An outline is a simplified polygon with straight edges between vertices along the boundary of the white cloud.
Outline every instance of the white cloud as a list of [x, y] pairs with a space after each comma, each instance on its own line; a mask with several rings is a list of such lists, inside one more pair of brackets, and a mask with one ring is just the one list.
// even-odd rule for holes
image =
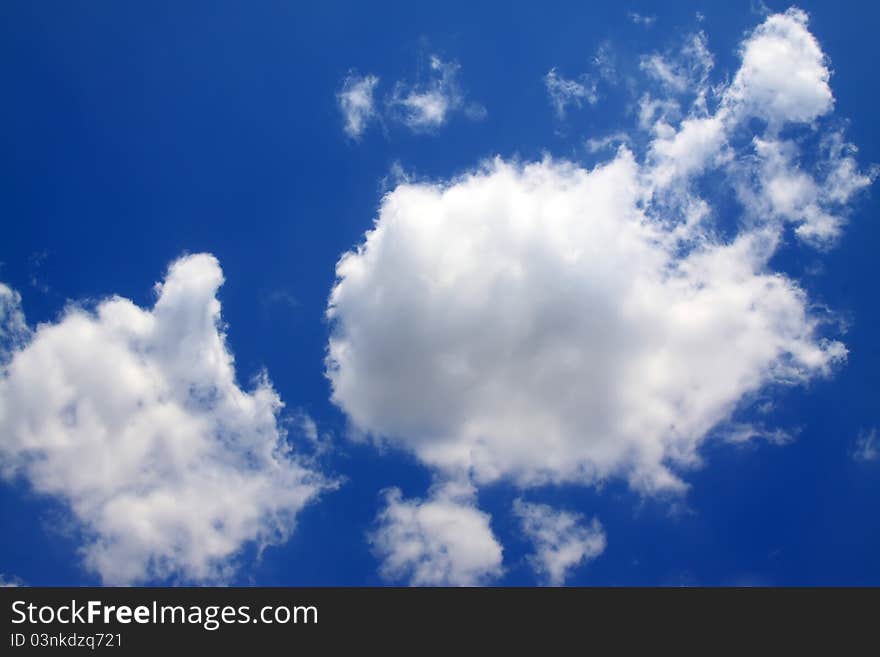
[[832, 131], [823, 138], [816, 163], [808, 169], [802, 165], [803, 156], [799, 144], [793, 140], [781, 140], [772, 135], [754, 138], [752, 143], [754, 155], [750, 162], [734, 164], [734, 175], [739, 177], [736, 187], [741, 201], [753, 216], [792, 223], [795, 227], [795, 234], [802, 240], [817, 247], [830, 247], [840, 235], [846, 222], [847, 204], [860, 192], [871, 184], [877, 173], [874, 167], [866, 173], [859, 170], [853, 155], [856, 148], [845, 142], [840, 131]]
[[329, 452], [332, 447], [332, 434], [320, 431], [314, 419], [304, 412], [300, 411], [292, 417], [294, 421], [293, 426], [297, 428], [305, 440], [308, 441], [310, 448], [315, 455], [320, 455]]
[[765, 119], [775, 130], [789, 122], [808, 122], [830, 111], [833, 106], [833, 96], [828, 83], [830, 76], [825, 57], [817, 40], [807, 29], [808, 15], [800, 9], [792, 8], [782, 14], [771, 15], [747, 38], [742, 47], [742, 64], [734, 79], [728, 94], [728, 101], [747, 113]]
[[299, 418], [300, 420], [300, 426], [305, 437], [314, 443], [316, 443], [320, 440], [317, 425], [311, 417], [305, 414], [301, 414]]
[[26, 345], [18, 350], [0, 376], [0, 452], [4, 477], [25, 479], [36, 492], [63, 500], [81, 525], [86, 539], [82, 552], [86, 566], [108, 584], [131, 584], [153, 579], [202, 582], [221, 581], [233, 571], [235, 559], [245, 544], [262, 546], [284, 540], [293, 529], [297, 512], [331, 484], [292, 452], [278, 418], [283, 404], [264, 374], [254, 380], [250, 392], [239, 389], [225, 337], [216, 293], [224, 278], [215, 257], [202, 254], [183, 257], [171, 265], [164, 282], [156, 285], [157, 299], [152, 309], [142, 309], [126, 299], [114, 296], [99, 303], [94, 312], [71, 305], [57, 322], [39, 325]]
[[852, 454], [853, 459], [857, 461], [870, 462], [880, 459], [880, 440], [878, 440], [877, 429], [872, 429], [867, 431], [864, 430], [859, 432]]
[[468, 120], [481, 121], [487, 116], [487, 109], [478, 102], [468, 101], [458, 80], [460, 67], [456, 62], [442, 60], [438, 55], [430, 55], [427, 79], [414, 84], [398, 81], [393, 88], [393, 92], [384, 99], [384, 113], [377, 109], [374, 93], [380, 79], [373, 75], [361, 76], [351, 73], [345, 79], [341, 89], [337, 94], [337, 100], [345, 120], [345, 131], [352, 138], [359, 139], [371, 121], [378, 120], [401, 123], [415, 133], [429, 133], [446, 124], [455, 113], [462, 113]]
[[[793, 223], [797, 237], [815, 246], [828, 247], [837, 239], [846, 220], [846, 205], [877, 176], [876, 169], [861, 173], [854, 159], [855, 147], [845, 141], [839, 129], [827, 132], [809, 170], [802, 167], [802, 147], [797, 141], [779, 139], [780, 127], [793, 123], [809, 124], [833, 108], [833, 97], [827, 83], [830, 75], [820, 45], [807, 29], [807, 15], [795, 9], [772, 16], [750, 34], [741, 47], [743, 62], [729, 87], [713, 89], [707, 83], [714, 62], [702, 33], [688, 39], [679, 56], [664, 70], [653, 57], [642, 61], [643, 68], [656, 78], [663, 80], [674, 94], [693, 91], [695, 98], [689, 112], [682, 119], [680, 105], [671, 98], [657, 99], [645, 95], [640, 102], [640, 125], [655, 134], [649, 149], [650, 174], [655, 194], [711, 169], [726, 165], [728, 174], [750, 219]], [[734, 152], [730, 143], [731, 135], [743, 133], [747, 118], [756, 117], [766, 120], [767, 130], [752, 137], [752, 152]], [[713, 93], [718, 96], [717, 110], [709, 113], [708, 100]]]
[[714, 160], [718, 163], [724, 156], [723, 147], [726, 141], [726, 133], [723, 121], [717, 117], [688, 118], [684, 120], [677, 131], [670, 128], [661, 131], [660, 126], [654, 126], [657, 136], [651, 145], [649, 154], [653, 167], [651, 174], [657, 187], [662, 188], [702, 171]]
[[378, 518], [378, 527], [369, 537], [376, 553], [382, 560], [381, 573], [385, 578], [396, 581], [405, 580], [414, 586], [474, 586], [486, 583], [502, 575], [502, 548], [492, 533], [489, 516], [475, 507], [474, 499], [475, 491], [468, 483], [448, 482], [433, 486], [428, 500], [406, 500], [397, 488], [386, 491], [385, 499], [386, 505]]
[[[479, 485], [505, 478], [523, 488], [550, 482], [590, 484], [621, 476], [640, 492], [684, 491], [683, 471], [700, 464], [699, 449], [711, 431], [730, 422], [741, 404], [769, 385], [797, 385], [829, 373], [847, 357], [844, 345], [824, 336], [827, 317], [812, 305], [798, 283], [769, 267], [790, 223], [804, 239], [833, 233], [828, 217], [843, 217], [851, 195], [869, 183], [845, 147], [824, 146], [809, 173], [817, 190], [811, 211], [788, 199], [797, 152], [773, 161], [763, 145], [780, 142], [772, 127], [783, 121], [813, 122], [818, 110], [795, 109], [787, 94], [808, 100], [823, 96], [827, 78], [796, 59], [825, 64], [801, 13], [792, 11], [768, 18], [743, 44], [743, 66], [728, 89], [710, 90], [707, 77], [711, 62], [703, 39], [689, 38], [684, 50], [694, 101], [678, 118], [668, 105], [652, 113], [652, 138], [641, 159], [625, 146], [594, 170], [552, 159], [524, 164], [497, 159], [446, 183], [402, 182], [383, 198], [375, 225], [359, 247], [341, 258], [327, 313], [335, 327], [328, 346], [327, 371], [335, 401], [359, 432], [403, 447], [447, 477], [469, 477]], [[722, 238], [713, 196], [701, 197], [694, 183], [710, 170], [735, 191], [742, 205], [737, 234]], [[756, 53], [770, 37], [783, 70], [809, 72], [795, 85], [764, 74]], [[771, 126], [743, 143], [749, 116], [771, 117]], [[752, 427], [750, 435], [781, 440], [785, 432]]]
[[[753, 441], [756, 439], [765, 439], [769, 444], [784, 445], [793, 441], [795, 432], [785, 430], [780, 428], [768, 429], [759, 424], [744, 423], [740, 423], [729, 426], [722, 436], [726, 441], [735, 444], [745, 443]], [[765, 408], [758, 406], [758, 413], [766, 413]]]
[[617, 82], [617, 73], [614, 53], [610, 41], [605, 41], [599, 45], [593, 58], [592, 63], [598, 74], [602, 79], [613, 84]]
[[22, 585], [20, 580], [14, 577], [9, 578], [0, 572], [0, 588], [9, 588], [18, 587]]
[[581, 82], [559, 76], [555, 67], [546, 74], [544, 80], [550, 101], [557, 115], [562, 120], [565, 116], [567, 107], [571, 105], [580, 108], [584, 102], [595, 104], [598, 99], [595, 83], [582, 76]]
[[640, 65], [643, 71], [647, 72], [654, 78], [680, 92], [683, 92], [688, 87], [688, 80], [674, 69], [672, 65], [659, 55], [655, 54], [643, 58]]
[[706, 92], [705, 86], [707, 78], [714, 67], [714, 59], [708, 49], [706, 37], [702, 32], [688, 36], [684, 44], [678, 52], [673, 55], [652, 54], [641, 58], [640, 68], [652, 78], [658, 81], [671, 90], [679, 94], [691, 92], [697, 95]]
[[653, 25], [656, 21], [657, 17], [653, 15], [644, 15], [633, 11], [629, 11], [628, 14], [629, 19], [635, 24], [644, 26], [649, 27]]
[[329, 346], [328, 370], [335, 400], [362, 431], [388, 437], [414, 451], [426, 463], [450, 472], [470, 472], [481, 482], [509, 476], [522, 485], [564, 481], [588, 483], [621, 474], [642, 490], [683, 487], [668, 465], [697, 463], [696, 450], [708, 430], [728, 417], [741, 397], [772, 382], [798, 382], [826, 372], [846, 354], [842, 344], [821, 342], [817, 334], [820, 319], [809, 315], [804, 294], [790, 279], [764, 271], [777, 237], [770, 232], [746, 232], [731, 243], [705, 243], [682, 257], [660, 221], [639, 211], [640, 171], [630, 152], [622, 148], [614, 160], [589, 172], [571, 164], [548, 161], [521, 166], [499, 160], [446, 186], [404, 184], [385, 197], [376, 226], [362, 246], [339, 261], [329, 313], [336, 327]]
[[354, 139], [360, 138], [370, 121], [376, 117], [374, 97], [374, 91], [380, 79], [373, 75], [359, 76], [352, 72], [345, 78], [341, 89], [337, 94], [337, 101], [344, 118], [344, 129], [347, 134]]
[[613, 147], [615, 149], [621, 145], [630, 145], [630, 136], [623, 132], [617, 132], [600, 138], [588, 138], [584, 144], [588, 152], [595, 153], [607, 150]]
[[597, 519], [593, 519], [587, 524], [582, 514], [561, 510], [557, 510], [547, 505], [526, 502], [517, 498], [512, 509], [519, 520], [523, 535], [533, 543], [535, 552], [528, 558], [535, 570], [546, 579], [547, 583], [552, 586], [562, 586], [571, 570], [582, 564], [599, 556], [605, 549], [607, 541], [604, 530]]
[[667, 135], [672, 132], [670, 122], [681, 117], [681, 107], [678, 102], [670, 98], [657, 98], [646, 92], [638, 101], [638, 126], [643, 130], [650, 130]]
[[458, 79], [459, 64], [452, 62], [446, 62], [433, 54], [429, 60], [429, 79], [425, 84], [408, 85], [399, 81], [388, 103], [392, 116], [415, 132], [431, 131], [445, 124], [454, 112], [461, 111], [472, 120], [480, 120], [486, 116], [486, 108], [474, 103], [466, 104]]
[[27, 340], [29, 333], [21, 307], [21, 299], [20, 294], [0, 282], [0, 366], [6, 363], [14, 352], [18, 348]]

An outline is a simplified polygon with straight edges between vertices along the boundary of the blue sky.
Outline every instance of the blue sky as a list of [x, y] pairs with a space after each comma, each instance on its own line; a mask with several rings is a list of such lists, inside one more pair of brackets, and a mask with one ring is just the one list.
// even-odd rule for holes
[[[168, 305], [184, 312], [190, 298], [213, 298], [211, 284], [173, 300], [169, 264], [186, 254], [211, 253], [217, 261], [188, 260], [179, 277], [224, 276], [217, 294], [235, 373], [225, 384], [233, 400], [264, 369], [284, 407], [269, 425], [262, 414], [181, 403], [194, 416], [294, 450], [247, 470], [251, 447], [226, 448], [220, 433], [204, 430], [218, 474], [294, 491], [269, 471], [302, 466], [323, 480], [272, 517], [272, 493], [235, 502], [261, 509], [237, 530], [213, 527], [195, 538], [157, 522], [152, 542], [120, 541], [106, 511], [128, 489], [110, 473], [76, 484], [79, 472], [100, 469], [76, 443], [90, 432], [54, 428], [72, 452], [25, 440], [25, 428], [51, 389], [52, 354], [90, 353], [73, 329], [37, 359], [38, 329], [12, 348], [14, 371], [0, 401], [5, 481], [0, 486], [0, 574], [31, 585], [217, 582], [245, 585], [356, 585], [450, 583], [611, 585], [880, 584], [880, 482], [875, 254], [880, 245], [869, 167], [879, 161], [873, 47], [880, 12], [866, 3], [799, 3], [828, 66], [833, 106], [807, 73], [804, 89], [772, 77], [741, 75], [741, 46], [781, 5], [694, 3], [445, 3], [441, 9], [412, 3], [299, 5], [290, 2], [86, 3], [7, 2], [3, 7], [0, 67], [6, 90], [0, 113], [1, 282], [19, 293], [26, 323], [68, 327], [70, 303], [92, 311], [113, 294], [149, 311], [158, 297], [153, 284], [166, 278]], [[630, 254], [658, 255], [639, 238], [605, 269], [594, 261], [539, 280], [559, 258], [528, 260], [559, 246], [526, 210], [534, 247], [506, 251], [509, 208], [485, 201], [498, 182], [526, 206], [546, 192], [545, 212], [601, 217], [611, 210], [577, 194], [617, 193], [617, 179], [579, 191], [557, 161], [585, 171], [621, 160], [618, 143], [626, 144], [653, 199], [632, 205], [650, 217], [680, 217], [688, 201], [706, 201], [713, 229], [688, 233], [677, 249], [719, 246], [764, 227], [779, 238], [766, 259], [742, 276], [723, 270], [736, 292], [774, 273], [779, 297], [756, 296], [761, 333], [728, 333], [738, 295], [718, 299], [720, 333], [671, 334], [659, 342], [643, 321], [609, 325], [636, 342], [601, 344], [614, 313], [600, 304], [635, 279], [658, 285], [640, 266], [620, 270]], [[614, 427], [666, 395], [698, 396], [711, 388], [719, 398], [675, 417], [676, 439], [651, 416], [634, 433]], [[511, 329], [522, 316], [550, 334], [549, 344], [573, 349], [578, 372], [550, 360], [515, 362], [522, 353], [549, 354]], [[359, 134], [346, 133], [340, 93], [375, 75], [372, 109]], [[521, 288], [500, 277], [497, 289], [523, 303], [510, 311], [507, 297], [480, 302], [467, 296], [495, 273], [484, 251], [527, 272]], [[721, 145], [662, 151], [690, 118], [720, 132]], [[339, 283], [335, 266], [343, 254], [359, 246], [378, 217], [391, 247], [368, 246]], [[471, 389], [432, 367], [426, 353], [442, 353], [479, 372]], [[537, 369], [554, 381], [547, 404], [502, 373]], [[616, 349], [670, 359], [622, 380]], [[355, 355], [333, 375], [324, 361], [332, 333]], [[65, 382], [84, 403], [100, 405], [79, 363]], [[668, 183], [660, 173], [705, 147], [698, 169]], [[406, 103], [419, 97], [448, 104], [433, 125]], [[473, 261], [461, 265], [459, 236], [482, 224]], [[632, 297], [642, 316], [666, 323], [668, 306]], [[125, 466], [154, 472], [140, 490], [174, 491], [149, 462]], [[567, 83], [561, 114], [548, 93], [549, 71]], [[472, 196], [451, 208], [429, 193], [442, 187]], [[582, 307], [571, 302], [560, 281], [597, 293]], [[800, 40], [798, 13], [768, 37]], [[171, 381], [174, 358], [153, 362], [149, 348], [137, 355]], [[659, 109], [638, 124], [647, 99], [677, 102], [678, 110]], [[592, 387], [622, 391], [589, 412]], [[824, 177], [848, 158], [859, 166], [847, 179]], [[840, 218], [840, 231], [811, 232], [828, 212]], [[443, 219], [420, 246], [421, 216]], [[328, 297], [336, 284], [345, 296], [328, 320]], [[97, 349], [94, 371], [114, 370], [113, 359]], [[601, 238], [617, 245], [618, 219], [609, 219]], [[730, 368], [690, 353], [729, 353]], [[455, 317], [455, 341], [432, 333]], [[585, 374], [602, 353], [612, 354], [606, 370]], [[423, 282], [456, 270], [448, 289]], [[859, 149], [834, 153], [829, 134]], [[809, 44], [791, 55], [795, 67], [810, 57]], [[498, 155], [510, 170], [504, 171], [480, 164]], [[306, 415], [317, 426], [317, 443], [303, 429]], [[802, 171], [824, 191], [803, 191]], [[796, 145], [798, 167], [787, 157], [783, 142]], [[577, 222], [559, 226], [565, 236], [580, 235]], [[186, 508], [198, 516], [202, 498], [196, 493]], [[486, 341], [510, 350], [500, 361]], [[204, 553], [211, 539], [230, 543]], [[618, 135], [610, 147], [590, 141]], [[379, 206], [388, 191], [398, 204]], [[537, 183], [522, 171], [534, 163]], [[432, 262], [447, 253], [453, 265]]]

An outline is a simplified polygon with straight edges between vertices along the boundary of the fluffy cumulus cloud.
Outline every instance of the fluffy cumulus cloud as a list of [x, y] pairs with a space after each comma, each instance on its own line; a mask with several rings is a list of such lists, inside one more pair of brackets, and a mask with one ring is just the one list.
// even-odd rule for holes
[[[333, 326], [326, 362], [333, 398], [359, 433], [404, 447], [445, 478], [468, 478], [478, 486], [504, 479], [522, 488], [551, 483], [595, 484], [619, 476], [642, 494], [682, 492], [687, 469], [700, 465], [700, 447], [710, 435], [781, 436], [788, 433], [738, 420], [737, 412], [763, 389], [798, 384], [829, 375], [848, 353], [796, 280], [772, 269], [770, 261], [782, 243], [800, 239], [803, 248], [832, 245], [843, 226], [851, 200], [874, 177], [859, 170], [854, 151], [827, 116], [833, 107], [826, 59], [799, 9], [771, 16], [743, 40], [741, 65], [729, 84], [709, 84], [712, 61], [704, 35], [689, 37], [680, 51], [645, 63], [655, 96], [643, 96], [638, 129], [646, 132], [648, 146], [636, 152], [625, 135], [613, 156], [590, 169], [569, 161], [516, 162], [497, 158], [451, 180], [419, 183], [403, 181], [383, 198], [374, 225], [357, 248], [341, 257], [327, 311]], [[712, 185], [698, 185], [711, 173]], [[417, 507], [402, 505], [412, 517]]]
[[378, 222], [362, 247], [341, 260], [329, 312], [336, 325], [329, 347], [328, 370], [335, 400], [361, 430], [402, 443], [427, 463], [448, 472], [469, 474], [482, 483], [508, 476], [524, 486], [552, 482], [594, 482], [620, 474], [644, 491], [683, 487], [670, 465], [695, 465], [698, 446], [710, 429], [728, 417], [740, 399], [770, 383], [800, 382], [829, 371], [846, 353], [842, 344], [819, 338], [820, 318], [810, 314], [804, 293], [793, 281], [765, 269], [780, 237], [774, 228], [746, 231], [729, 243], [698, 239], [682, 256], [682, 233], [641, 209], [641, 170], [631, 154], [623, 148], [615, 159], [588, 172], [572, 164], [547, 161], [522, 166], [498, 160], [447, 186], [403, 184], [385, 198]]
[[39, 325], [25, 344], [17, 348], [0, 376], [0, 453], [3, 477], [25, 479], [37, 493], [53, 496], [66, 504], [82, 528], [84, 564], [109, 584], [131, 584], [154, 579], [203, 582], [221, 581], [232, 572], [236, 556], [247, 543], [258, 547], [283, 540], [293, 529], [297, 512], [331, 483], [293, 453], [278, 420], [283, 404], [264, 374], [246, 391], [237, 386], [232, 355], [227, 347], [216, 294], [224, 278], [215, 257], [202, 254], [183, 257], [171, 265], [163, 282], [156, 285], [157, 300], [150, 310], [117, 296], [100, 302], [94, 312], [71, 305], [57, 322]]
[[385, 507], [378, 516], [376, 529], [370, 534], [370, 542], [382, 563], [380, 573], [391, 581], [407, 581], [414, 586], [473, 586], [484, 584], [502, 574], [502, 548], [492, 533], [489, 516], [476, 508], [474, 500], [475, 492], [471, 484], [453, 481], [433, 486], [428, 499], [404, 499], [400, 490], [395, 488], [385, 492]]
[[354, 73], [350, 73], [343, 82], [342, 88], [337, 94], [337, 101], [344, 120], [344, 130], [352, 139], [359, 139], [369, 124], [376, 116], [374, 97], [374, 91], [379, 82], [379, 78], [373, 75], [360, 76]]
[[514, 502], [513, 511], [519, 520], [523, 535], [534, 544], [534, 553], [528, 558], [535, 570], [552, 586], [561, 586], [570, 572], [578, 566], [597, 557], [606, 549], [606, 536], [600, 523], [596, 518], [587, 523], [582, 514], [561, 510], [557, 510], [547, 505], [526, 502], [519, 498]]
[[817, 40], [807, 29], [808, 15], [801, 10], [793, 8], [784, 13], [770, 16], [746, 40], [741, 48], [742, 63], [728, 92], [730, 101], [743, 104], [743, 109], [756, 116], [764, 118], [775, 126], [788, 122], [808, 122], [828, 112], [833, 107], [833, 97], [829, 84], [830, 74], [825, 56]]

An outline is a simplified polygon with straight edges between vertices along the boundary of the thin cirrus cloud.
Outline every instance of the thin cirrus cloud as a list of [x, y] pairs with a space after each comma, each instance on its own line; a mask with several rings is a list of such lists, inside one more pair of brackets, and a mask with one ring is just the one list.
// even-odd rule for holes
[[[620, 477], [643, 496], [686, 492], [685, 472], [702, 464], [700, 448], [710, 435], [774, 436], [788, 433], [737, 419], [737, 414], [766, 387], [799, 385], [831, 374], [846, 361], [847, 348], [833, 336], [834, 317], [814, 306], [796, 280], [773, 270], [770, 261], [791, 230], [805, 248], [831, 248], [845, 224], [850, 203], [875, 177], [858, 169], [854, 152], [832, 120], [833, 101], [826, 58], [798, 8], [769, 17], [742, 41], [740, 66], [728, 85], [709, 86], [707, 41], [700, 35], [689, 37], [667, 71], [686, 80], [684, 101], [681, 84], [645, 85], [636, 129], [647, 133], [648, 147], [638, 152], [625, 145], [593, 169], [553, 158], [524, 163], [495, 158], [450, 181], [426, 183], [401, 182], [383, 198], [376, 221], [361, 244], [339, 260], [327, 312], [333, 326], [326, 363], [334, 403], [343, 410], [357, 433], [404, 448], [434, 470], [437, 481], [468, 481], [477, 487], [504, 480], [523, 490], [547, 484], [595, 485]], [[696, 182], [709, 173], [717, 177], [739, 208], [734, 235], [719, 230], [715, 196], [700, 193]], [[404, 569], [386, 568], [384, 574], [414, 583], [424, 581]], [[424, 522], [420, 530], [442, 544], [450, 538]], [[388, 534], [382, 553], [396, 555], [396, 534]], [[424, 505], [396, 495], [388, 508]], [[494, 543], [485, 541], [486, 561], [495, 553]], [[656, 84], [655, 65], [643, 71]], [[462, 506], [462, 513], [474, 514], [473, 503]]]
[[480, 104], [467, 99], [459, 81], [460, 65], [453, 61], [445, 61], [435, 54], [428, 57], [428, 71], [425, 78], [415, 83], [399, 81], [393, 85], [393, 89], [381, 103], [374, 96], [380, 79], [374, 75], [360, 76], [352, 72], [346, 77], [340, 90], [337, 94], [337, 101], [344, 120], [344, 130], [352, 138], [359, 139], [372, 121], [383, 121], [401, 124], [414, 133], [430, 133], [446, 124], [454, 114], [460, 113], [472, 120], [480, 120], [486, 116], [486, 109]]
[[[101, 301], [94, 312], [71, 305], [55, 323], [42, 324], [18, 342], [0, 373], [0, 476], [25, 480], [36, 493], [56, 498], [66, 505], [82, 531], [84, 565], [106, 584], [135, 584], [150, 580], [222, 583], [234, 573], [238, 556], [246, 545], [264, 546], [285, 540], [294, 527], [298, 511], [336, 484], [291, 449], [279, 419], [283, 404], [265, 374], [254, 379], [250, 392], [239, 388], [223, 330], [217, 293], [224, 277], [215, 257], [202, 253], [181, 258], [170, 265], [164, 282], [157, 284], [154, 308], [143, 309], [120, 296]], [[4, 323], [25, 331], [17, 299], [7, 288], [0, 288]]]

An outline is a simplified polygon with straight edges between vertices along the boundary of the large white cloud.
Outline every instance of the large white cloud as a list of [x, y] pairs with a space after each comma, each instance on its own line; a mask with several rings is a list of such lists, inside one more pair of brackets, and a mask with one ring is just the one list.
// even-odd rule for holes
[[474, 586], [486, 583], [502, 574], [502, 549], [492, 533], [489, 516], [475, 507], [474, 490], [469, 484], [453, 481], [433, 486], [429, 499], [404, 500], [400, 490], [395, 488], [385, 492], [385, 506], [378, 518], [378, 527], [370, 534], [370, 540], [377, 555], [382, 561], [381, 574], [391, 581], [404, 580], [415, 586]]
[[[468, 476], [480, 484], [504, 478], [524, 487], [551, 482], [591, 484], [619, 475], [641, 492], [683, 491], [682, 470], [700, 463], [699, 448], [711, 431], [727, 422], [742, 402], [769, 384], [798, 384], [828, 373], [847, 356], [844, 344], [824, 337], [823, 320], [796, 281], [770, 269], [770, 260], [793, 225], [804, 240], [825, 243], [837, 234], [851, 197], [872, 180], [859, 171], [846, 144], [805, 152], [812, 140], [782, 142], [779, 127], [798, 122], [803, 130], [832, 107], [825, 59], [801, 11], [770, 16], [742, 44], [743, 64], [727, 88], [710, 88], [704, 74], [711, 65], [704, 38], [689, 38], [681, 56], [694, 63], [671, 68], [699, 72], [688, 111], [666, 111], [643, 123], [652, 133], [643, 156], [621, 147], [614, 158], [591, 169], [567, 161], [513, 162], [498, 158], [450, 181], [400, 184], [383, 198], [375, 224], [361, 245], [341, 258], [327, 311], [334, 328], [328, 347], [327, 368], [333, 399], [359, 431], [404, 447], [447, 476]], [[741, 202], [738, 233], [722, 238], [713, 196], [699, 197], [694, 182], [709, 171], [719, 176]], [[656, 100], [658, 107], [679, 107], [673, 97]], [[748, 119], [765, 118], [764, 128]]]
[[513, 507], [514, 513], [519, 520], [523, 535], [534, 544], [534, 551], [528, 558], [533, 567], [545, 580], [550, 586], [561, 586], [572, 570], [585, 562], [596, 558], [604, 551], [607, 543], [605, 533], [600, 522], [595, 518], [587, 522], [582, 514], [569, 511], [555, 509], [548, 505], [527, 502], [521, 499], [515, 499]]
[[639, 166], [624, 148], [613, 161], [589, 171], [570, 164], [547, 161], [524, 166], [498, 161], [447, 186], [402, 185], [384, 199], [378, 222], [359, 251], [346, 255], [338, 265], [339, 281], [332, 294], [330, 312], [336, 327], [329, 345], [328, 372], [333, 385], [333, 397], [359, 429], [401, 442], [427, 463], [447, 471], [469, 473], [483, 483], [507, 475], [523, 485], [562, 481], [592, 483], [613, 475], [624, 475], [641, 490], [682, 487], [668, 464], [694, 464], [705, 433], [728, 417], [740, 399], [769, 383], [801, 381], [825, 372], [846, 353], [841, 343], [820, 341], [803, 292], [789, 279], [765, 270], [779, 235], [772, 231], [746, 232], [730, 243], [701, 242], [684, 257], [664, 226], [639, 209]]
[[85, 564], [109, 584], [131, 584], [154, 578], [181, 581], [221, 581], [234, 569], [234, 559], [246, 543], [260, 546], [283, 540], [293, 529], [297, 512], [331, 483], [292, 452], [278, 418], [283, 404], [264, 374], [246, 392], [236, 384], [233, 358], [226, 345], [216, 293], [224, 278], [215, 257], [202, 254], [184, 257], [171, 264], [164, 282], [156, 285], [157, 301], [152, 309], [143, 309], [118, 296], [100, 302], [94, 312], [72, 305], [57, 322], [38, 326], [27, 344], [17, 350], [0, 377], [0, 452], [3, 476], [25, 478], [36, 492], [56, 497], [66, 503], [84, 530], [86, 542], [82, 549]]

